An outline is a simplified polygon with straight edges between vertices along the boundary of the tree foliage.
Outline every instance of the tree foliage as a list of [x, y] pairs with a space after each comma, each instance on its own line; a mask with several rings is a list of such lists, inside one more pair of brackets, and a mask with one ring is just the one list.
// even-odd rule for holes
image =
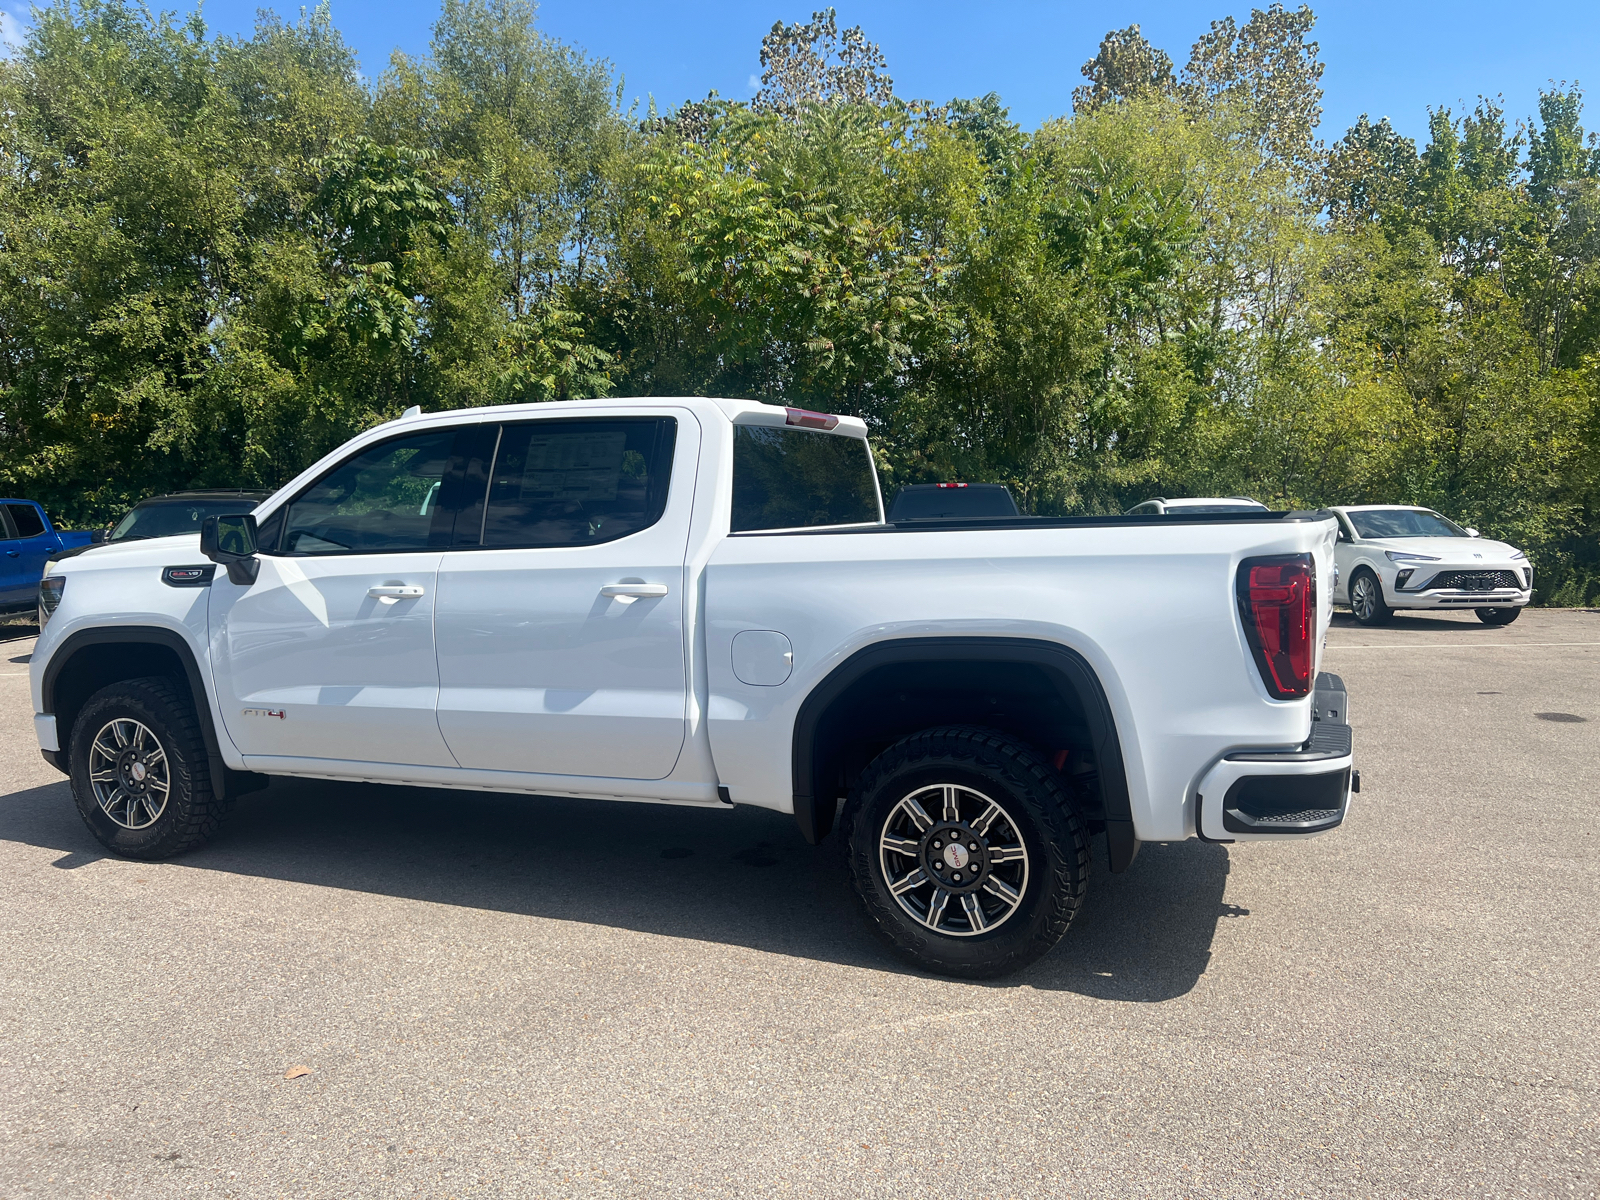
[[1274, 5], [1202, 31], [1181, 70], [1134, 25], [1106, 35], [1066, 118], [1024, 131], [995, 94], [937, 104], [896, 98], [882, 50], [825, 8], [803, 24], [776, 23], [761, 45], [762, 89], [749, 105], [712, 96], [664, 114], [623, 112], [610, 66], [540, 34], [529, 0], [444, 0], [429, 51], [363, 80], [323, 6], [290, 23], [265, 13], [249, 38], [212, 38], [201, 24], [117, 0], [61, 0], [38, 13], [26, 47], [0, 66], [0, 491], [37, 496], [72, 521], [100, 520], [141, 495], [195, 485], [276, 485], [355, 432], [415, 404], [436, 408], [609, 394], [732, 394], [865, 416], [889, 486], [953, 477], [1007, 482], [1031, 512], [1115, 512], [1154, 494], [1249, 493], [1283, 507], [1366, 501], [1423, 503], [1530, 548], [1545, 599], [1592, 603], [1600, 589], [1600, 161], [1577, 88], [1552, 87], [1521, 123], [1487, 99], [1465, 112], [1433, 110], [1421, 144], [1366, 116], [1326, 147], [1318, 142], [1322, 70], [1311, 11]]

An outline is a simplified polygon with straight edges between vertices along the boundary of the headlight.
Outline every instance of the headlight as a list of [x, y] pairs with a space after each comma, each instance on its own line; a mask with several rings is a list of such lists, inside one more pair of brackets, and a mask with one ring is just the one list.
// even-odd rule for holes
[[1440, 557], [1412, 553], [1393, 551], [1385, 551], [1385, 555], [1390, 561], [1398, 563], [1433, 562], [1441, 561]]
[[1511, 561], [1527, 561], [1527, 557], [1525, 553], [1519, 550], [1514, 553], [1511, 557]]
[[38, 599], [38, 624], [42, 630], [60, 603], [65, 587], [65, 577], [47, 575], [40, 581]]

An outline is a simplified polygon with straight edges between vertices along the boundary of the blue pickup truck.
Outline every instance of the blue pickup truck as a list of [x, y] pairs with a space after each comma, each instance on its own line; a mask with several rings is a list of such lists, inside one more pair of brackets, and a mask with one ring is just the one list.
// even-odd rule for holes
[[47, 560], [60, 551], [87, 545], [93, 540], [90, 531], [59, 531], [40, 505], [28, 500], [0, 499], [0, 613], [33, 609], [37, 601], [39, 583]]

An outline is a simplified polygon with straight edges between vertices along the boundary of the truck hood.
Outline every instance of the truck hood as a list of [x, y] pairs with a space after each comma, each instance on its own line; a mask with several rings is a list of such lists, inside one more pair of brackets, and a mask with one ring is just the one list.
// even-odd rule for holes
[[1518, 549], [1505, 543], [1482, 538], [1450, 537], [1403, 537], [1405, 538], [1363, 539], [1362, 544], [1380, 551], [1386, 550], [1432, 556], [1442, 561], [1459, 562], [1474, 562], [1478, 561], [1500, 563], [1511, 561]]
[[199, 554], [199, 532], [192, 532], [167, 537], [102, 543], [59, 552], [50, 559], [55, 564], [71, 563], [67, 570], [149, 565], [185, 565], [203, 561]]

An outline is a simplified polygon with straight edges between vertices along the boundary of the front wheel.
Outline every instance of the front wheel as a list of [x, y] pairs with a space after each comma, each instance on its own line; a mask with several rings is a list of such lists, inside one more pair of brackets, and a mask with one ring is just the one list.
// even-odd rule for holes
[[968, 978], [989, 978], [1015, 971], [1042, 956], [1064, 936], [1083, 899], [1090, 859], [1083, 822], [1058, 773], [1026, 745], [988, 730], [957, 727], [929, 730], [901, 740], [872, 762], [852, 792], [843, 816], [843, 841], [854, 888], [871, 923], [901, 957], [924, 970]]
[[1521, 607], [1497, 607], [1495, 608], [1479, 608], [1475, 610], [1477, 616], [1484, 624], [1492, 626], [1503, 626], [1509, 624], [1517, 619], [1521, 611]]
[[185, 691], [167, 678], [151, 677], [115, 682], [91, 696], [74, 721], [69, 747], [70, 784], [81, 816], [97, 840], [111, 852], [130, 858], [153, 860], [172, 857], [206, 841], [219, 826], [224, 806], [212, 790], [206, 753], [195, 710]]
[[1381, 584], [1376, 575], [1370, 569], [1362, 568], [1356, 572], [1349, 585], [1349, 598], [1351, 611], [1357, 622], [1367, 626], [1376, 626], [1388, 623], [1393, 613], [1384, 601]]

